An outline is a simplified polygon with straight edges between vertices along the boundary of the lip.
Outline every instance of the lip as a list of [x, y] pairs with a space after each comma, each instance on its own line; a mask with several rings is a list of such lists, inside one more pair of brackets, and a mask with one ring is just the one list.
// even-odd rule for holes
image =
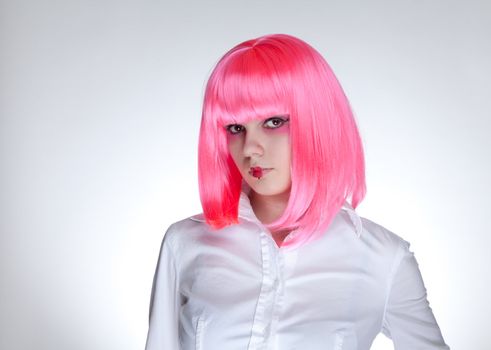
[[252, 166], [249, 170], [249, 174], [254, 177], [261, 178], [272, 170], [272, 168], [253, 167]]

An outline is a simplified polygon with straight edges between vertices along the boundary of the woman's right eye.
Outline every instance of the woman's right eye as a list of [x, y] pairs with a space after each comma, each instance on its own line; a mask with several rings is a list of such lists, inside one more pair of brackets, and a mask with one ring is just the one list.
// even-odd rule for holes
[[226, 126], [226, 129], [229, 133], [234, 135], [240, 133], [242, 131], [243, 127], [242, 125], [236, 124], [233, 124]]

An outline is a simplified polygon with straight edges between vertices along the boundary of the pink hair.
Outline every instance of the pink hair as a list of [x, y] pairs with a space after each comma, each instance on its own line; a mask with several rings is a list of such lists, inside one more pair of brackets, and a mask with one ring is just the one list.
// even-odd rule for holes
[[355, 209], [363, 199], [366, 191], [363, 147], [352, 111], [343, 90], [327, 62], [313, 47], [298, 38], [284, 34], [273, 34], [246, 41], [234, 47], [221, 58], [212, 72], [205, 90], [198, 150], [198, 172], [200, 197], [206, 223], [215, 229], [238, 223], [238, 206], [241, 190], [242, 178], [228, 151], [225, 125], [246, 123], [253, 119], [262, 119], [275, 115], [288, 114], [290, 118], [290, 143], [292, 148], [291, 171], [292, 185], [288, 204], [282, 216], [266, 227], [271, 231], [286, 230], [296, 230], [291, 239], [284, 242], [283, 246], [298, 246], [323, 234], [347, 198], [351, 195], [351, 206]]

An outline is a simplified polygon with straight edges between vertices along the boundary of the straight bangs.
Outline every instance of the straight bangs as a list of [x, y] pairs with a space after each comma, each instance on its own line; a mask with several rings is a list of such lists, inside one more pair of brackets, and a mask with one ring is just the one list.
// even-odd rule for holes
[[218, 66], [208, 88], [213, 92], [213, 98], [209, 103], [213, 106], [212, 115], [219, 127], [231, 124], [243, 124], [256, 119], [263, 119], [280, 114], [289, 114], [290, 108], [287, 102], [292, 100], [290, 85], [278, 62], [274, 62], [274, 57], [268, 57], [266, 52], [258, 52], [252, 47], [247, 47], [238, 50], [231, 54], [226, 61], [221, 61], [222, 64]]

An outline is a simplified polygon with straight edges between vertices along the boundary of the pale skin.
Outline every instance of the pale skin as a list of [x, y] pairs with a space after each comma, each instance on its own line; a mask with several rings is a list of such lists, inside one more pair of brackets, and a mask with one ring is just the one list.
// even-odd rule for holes
[[[230, 124], [226, 126], [228, 133], [228, 149], [234, 161], [242, 176], [251, 189], [249, 196], [252, 208], [257, 218], [264, 224], [268, 224], [280, 217], [287, 205], [291, 187], [291, 154], [289, 132], [289, 119], [287, 115], [278, 115], [259, 120], [253, 120], [244, 124]], [[249, 171], [254, 166], [272, 169], [261, 178], [252, 176]], [[280, 246], [290, 231], [271, 232], [277, 245]]]

